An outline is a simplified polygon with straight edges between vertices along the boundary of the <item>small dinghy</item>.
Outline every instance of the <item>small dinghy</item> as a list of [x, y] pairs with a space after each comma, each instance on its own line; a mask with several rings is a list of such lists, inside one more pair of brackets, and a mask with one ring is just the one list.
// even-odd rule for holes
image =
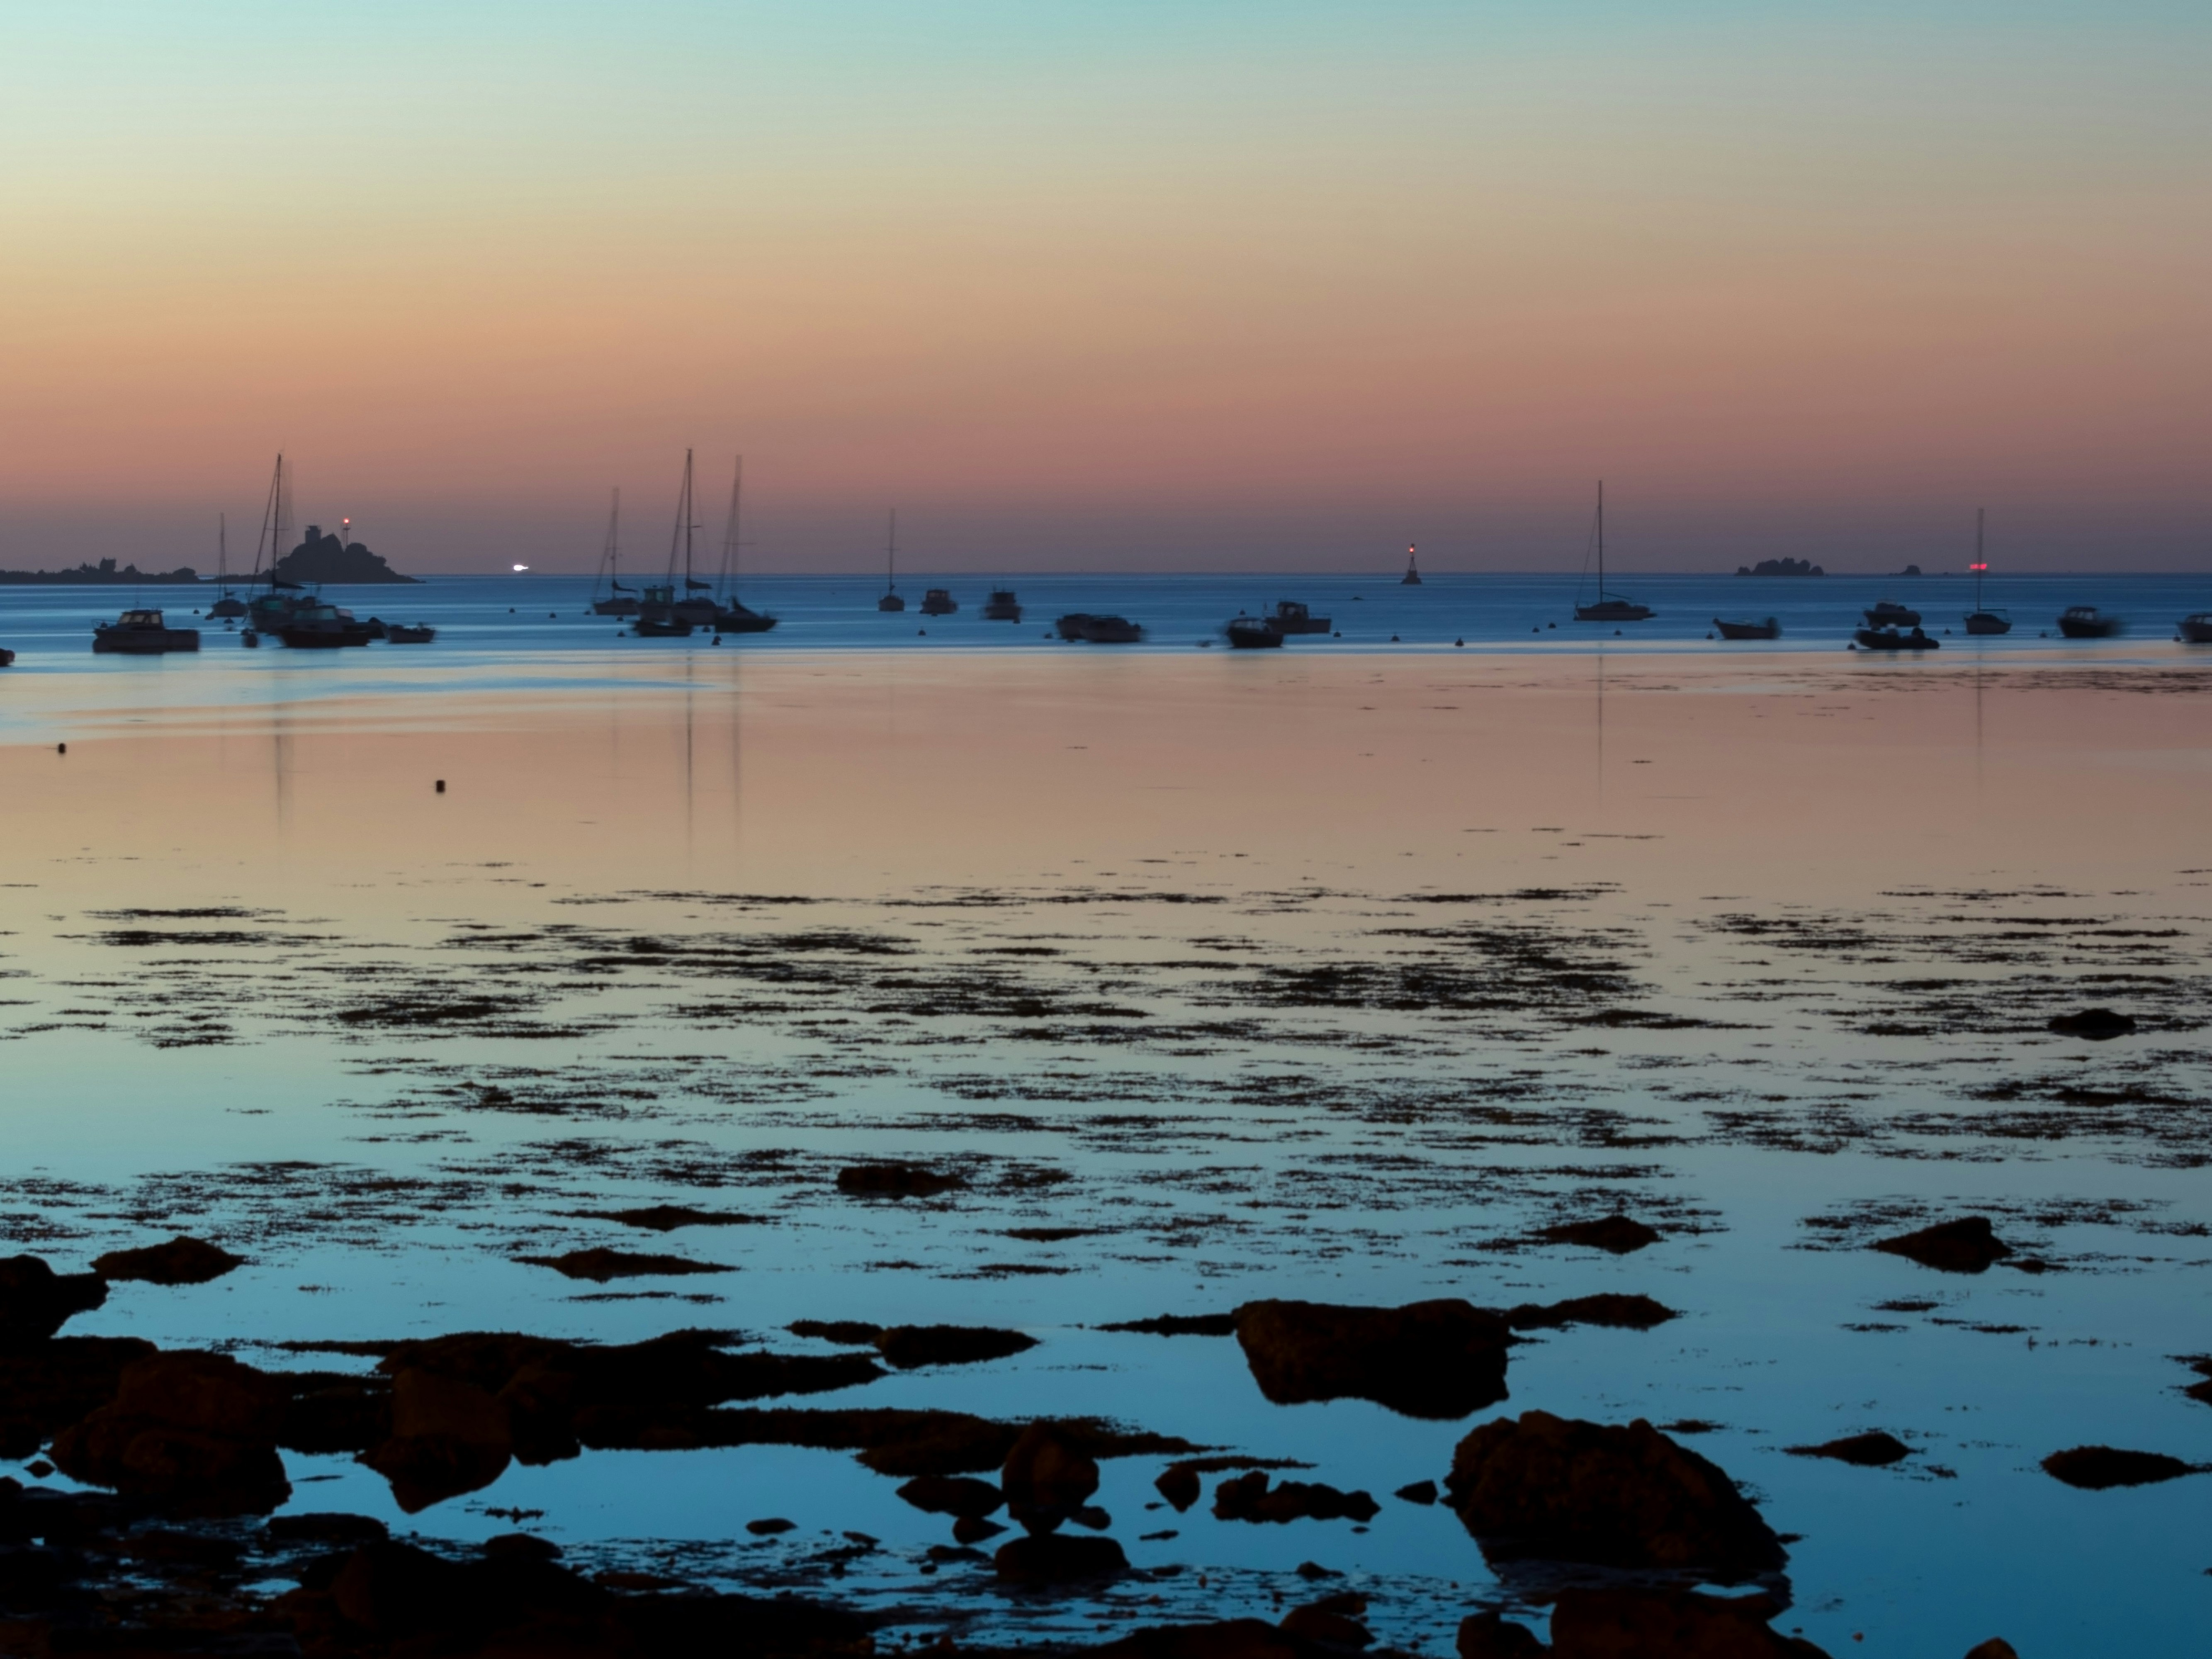
[[2095, 606], [2077, 605], [2067, 608], [2058, 618], [2058, 626], [2063, 635], [2069, 639], [2100, 639], [2115, 636], [2122, 631], [2124, 624], [2120, 618], [2104, 616]]
[[1238, 616], [1225, 625], [1225, 634], [1231, 647], [1238, 649], [1279, 648], [1284, 641], [1285, 633], [1273, 618]]
[[992, 590], [980, 613], [984, 620], [1018, 623], [1022, 620], [1023, 610], [1013, 590]]
[[2194, 613], [2182, 619], [2178, 625], [2178, 637], [2184, 642], [2197, 644], [2212, 644], [2212, 612]]
[[436, 629], [430, 625], [419, 625], [386, 624], [385, 636], [387, 643], [395, 645], [430, 643], [435, 640]]
[[1781, 636], [1781, 629], [1777, 618], [1770, 617], [1762, 621], [1713, 619], [1713, 625], [1723, 639], [1735, 641], [1775, 640]]
[[1857, 630], [1854, 639], [1862, 649], [1881, 651], [1915, 651], [1940, 649], [1940, 641], [1929, 636], [1916, 625], [1908, 632], [1901, 632], [1896, 629], [1864, 628]]

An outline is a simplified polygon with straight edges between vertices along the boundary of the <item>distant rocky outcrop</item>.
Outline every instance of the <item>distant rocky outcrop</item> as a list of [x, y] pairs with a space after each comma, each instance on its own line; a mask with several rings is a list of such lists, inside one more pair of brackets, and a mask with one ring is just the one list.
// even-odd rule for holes
[[343, 585], [410, 584], [418, 580], [392, 570], [385, 560], [358, 542], [344, 542], [336, 534], [325, 533], [318, 525], [308, 525], [303, 541], [277, 563], [275, 574], [279, 580], [301, 584], [325, 583]]
[[1736, 573], [1739, 576], [1822, 576], [1826, 574], [1821, 567], [1808, 561], [1784, 557], [1763, 560], [1753, 566], [1740, 566]]
[[118, 568], [114, 558], [102, 559], [97, 565], [84, 563], [72, 569], [58, 571], [0, 570], [0, 585], [105, 585], [197, 584], [201, 579], [191, 567], [180, 567], [167, 572], [142, 572], [133, 564]]

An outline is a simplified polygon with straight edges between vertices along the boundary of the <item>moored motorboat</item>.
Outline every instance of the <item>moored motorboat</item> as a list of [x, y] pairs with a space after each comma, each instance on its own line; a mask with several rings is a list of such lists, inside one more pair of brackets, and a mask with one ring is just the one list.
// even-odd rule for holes
[[368, 624], [354, 617], [351, 612], [317, 599], [295, 606], [288, 618], [273, 630], [289, 649], [323, 649], [366, 647], [376, 635]]
[[1085, 617], [1079, 637], [1086, 642], [1101, 644], [1139, 643], [1144, 636], [1143, 628], [1121, 617], [1111, 615], [1094, 615]]
[[932, 588], [927, 590], [919, 608], [922, 614], [933, 617], [952, 614], [957, 611], [958, 605], [947, 589]]
[[434, 641], [436, 630], [433, 626], [420, 624], [416, 625], [387, 624], [385, 636], [387, 643], [395, 645], [430, 643]]
[[776, 627], [778, 619], [774, 616], [755, 611], [738, 602], [733, 600], [715, 616], [713, 626], [715, 633], [756, 634], [768, 631]]
[[2212, 644], [2212, 612], [2199, 612], [2183, 618], [2178, 625], [2178, 637], [2184, 642], [2197, 644]]
[[15, 659], [15, 653], [13, 650], [0, 647], [0, 668], [10, 666]]
[[1965, 630], [1969, 635], [1989, 636], [2002, 635], [2010, 633], [2013, 625], [2009, 617], [2004, 611], [1997, 610], [1978, 609], [1963, 618]]
[[1230, 646], [1238, 649], [1279, 648], [1283, 645], [1285, 633], [1274, 618], [1239, 616], [1227, 623], [1224, 631]]
[[980, 613], [983, 619], [1018, 623], [1022, 620], [1023, 611], [1015, 592], [1012, 590], [992, 590]]
[[1868, 626], [1874, 629], [1919, 627], [1923, 621], [1921, 613], [1900, 603], [1883, 599], [1863, 612]]
[[167, 628], [161, 611], [151, 609], [135, 609], [123, 611], [116, 622], [94, 627], [93, 649], [97, 653], [160, 654], [173, 652], [197, 652], [200, 647], [200, 635], [197, 629]]
[[1940, 649], [1940, 641], [1927, 635], [1921, 628], [1915, 626], [1906, 633], [1896, 629], [1861, 628], [1855, 635], [1856, 642], [1862, 649], [1882, 651], [1915, 651]]
[[1068, 613], [1058, 618], [1054, 627], [1063, 641], [1078, 641], [1083, 639], [1085, 627], [1093, 619], [1089, 613]]
[[1330, 618], [1313, 617], [1305, 603], [1286, 599], [1279, 601], [1273, 612], [1264, 619], [1272, 623], [1282, 635], [1326, 635], [1331, 632]]
[[1714, 619], [1713, 625], [1723, 640], [1747, 641], [1779, 639], [1782, 629], [1777, 618], [1770, 617], [1763, 621]]
[[2122, 631], [2124, 624], [2120, 618], [2105, 616], [2095, 607], [2089, 605], [2068, 607], [2057, 621], [2063, 636], [2070, 639], [2098, 639], [2115, 636]]

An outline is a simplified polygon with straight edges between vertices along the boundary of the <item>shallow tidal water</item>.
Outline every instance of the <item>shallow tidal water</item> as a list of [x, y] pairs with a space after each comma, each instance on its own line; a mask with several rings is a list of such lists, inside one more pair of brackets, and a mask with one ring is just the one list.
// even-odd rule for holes
[[[1470, 1427], [1517, 1411], [1712, 1425], [1683, 1439], [1742, 1482], [1790, 1546], [1789, 1629], [1838, 1652], [1952, 1656], [2001, 1632], [2023, 1653], [2190, 1650], [2212, 1611], [2203, 1476], [2100, 1493], [2063, 1486], [2038, 1466], [2057, 1449], [2100, 1442], [2212, 1462], [2212, 1410], [2179, 1391], [2212, 1343], [2212, 1075], [2205, 1033], [2212, 881], [2212, 671], [2172, 646], [2106, 654], [2027, 645], [1909, 663], [1811, 653], [1164, 653], [704, 650], [404, 659], [404, 686], [265, 653], [0, 678], [0, 1231], [62, 1267], [183, 1231], [228, 1245], [251, 1265], [197, 1288], [125, 1285], [70, 1330], [226, 1348], [263, 1367], [349, 1363], [276, 1346], [498, 1328], [615, 1340], [709, 1326], [784, 1352], [833, 1352], [785, 1331], [798, 1318], [1011, 1326], [1039, 1340], [1013, 1359], [903, 1372], [803, 1405], [939, 1406], [1008, 1419], [1091, 1414], [1252, 1457], [1295, 1459], [1383, 1504], [1374, 1522], [1231, 1522], [1159, 1504], [1160, 1456], [1109, 1460], [1098, 1502], [1141, 1577], [1103, 1596], [1011, 1595], [974, 1565], [924, 1563], [947, 1529], [846, 1454], [787, 1447], [583, 1454], [406, 1516], [367, 1468], [287, 1454], [296, 1510], [354, 1510], [435, 1540], [541, 1530], [580, 1562], [653, 1567], [702, 1584], [789, 1586], [896, 1613], [891, 1630], [981, 1640], [1088, 1639], [1138, 1620], [1267, 1610], [1309, 1595], [1304, 1561], [1366, 1589], [1384, 1643], [1441, 1655], [1464, 1613], [1497, 1604], [1541, 1627], [1540, 1586], [1495, 1575], [1452, 1513], [1389, 1496], [1443, 1471]], [[1099, 1324], [1285, 1297], [1376, 1304], [1451, 1295], [1494, 1306], [1642, 1291], [1681, 1315], [1652, 1330], [1546, 1330], [1512, 1352], [1509, 1400], [1456, 1424], [1416, 1420], [1360, 1401], [1282, 1408], [1262, 1400], [1232, 1339], [1102, 1332]], [[1970, 1211], [2046, 1271], [1946, 1275], [1864, 1246]], [[672, 1252], [721, 1271], [591, 1285], [518, 1260], [594, 1245]], [[959, 1170], [964, 1189], [902, 1202], [841, 1195], [836, 1170], [872, 1157]], [[1623, 1208], [1666, 1237], [1622, 1258], [1533, 1240], [1536, 1228]], [[1788, 1456], [1783, 1448], [1880, 1428], [1914, 1449], [1887, 1470]], [[744, 1224], [641, 1234], [603, 1212], [661, 1202], [744, 1213]], [[2101, 1044], [2051, 1034], [2051, 1016], [2102, 1004], [2136, 1016], [2136, 1035]]]

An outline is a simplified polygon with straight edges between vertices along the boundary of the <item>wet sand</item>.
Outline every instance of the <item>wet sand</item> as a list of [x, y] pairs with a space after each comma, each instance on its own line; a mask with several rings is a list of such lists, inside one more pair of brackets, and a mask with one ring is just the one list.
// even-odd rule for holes
[[[1017, 1328], [1036, 1346], [998, 1360], [910, 1370], [792, 1403], [1109, 1419], [1376, 1497], [1375, 1517], [1258, 1525], [1164, 1506], [1165, 1452], [1105, 1459], [1097, 1502], [1139, 1577], [1102, 1594], [1011, 1595], [975, 1561], [927, 1559], [949, 1531], [847, 1451], [755, 1443], [690, 1450], [586, 1449], [410, 1514], [349, 1455], [286, 1453], [293, 1510], [343, 1510], [460, 1544], [529, 1524], [580, 1562], [734, 1589], [778, 1585], [893, 1615], [879, 1633], [1091, 1641], [1137, 1619], [1268, 1613], [1312, 1595], [1302, 1561], [1346, 1574], [1385, 1643], [1435, 1654], [1480, 1605], [1544, 1626], [1542, 1580], [1493, 1570], [1454, 1514], [1389, 1496], [1444, 1473], [1468, 1430], [1505, 1413], [1713, 1425], [1677, 1436], [1747, 1486], [1789, 1545], [1790, 1628], [1834, 1651], [1957, 1654], [1994, 1632], [2090, 1649], [2121, 1601], [2136, 1636], [2184, 1638], [2207, 1612], [2191, 1481], [2085, 1492], [2039, 1467], [2082, 1443], [2212, 1457], [2212, 1411], [2182, 1393], [2203, 1334], [2212, 1109], [2203, 1030], [2211, 758], [2198, 670], [2087, 667], [2057, 653], [2005, 665], [1496, 658], [789, 657], [690, 660], [687, 683], [463, 699], [356, 699], [116, 717], [50, 690], [52, 740], [0, 749], [0, 1036], [9, 1237], [64, 1267], [182, 1231], [221, 1243], [248, 1265], [202, 1286], [122, 1285], [68, 1331], [225, 1349], [264, 1369], [368, 1369], [372, 1356], [301, 1355], [282, 1342], [386, 1342], [482, 1328], [621, 1342], [703, 1326], [792, 1356], [848, 1351], [785, 1328], [802, 1318]], [[1360, 1400], [1269, 1404], [1234, 1338], [1100, 1332], [1098, 1325], [1285, 1297], [1381, 1306], [1446, 1296], [1504, 1310], [1603, 1292], [1649, 1295], [1681, 1316], [1650, 1329], [1530, 1327], [1511, 1352], [1507, 1401], [1438, 1421]], [[1863, 1247], [1962, 1212], [1988, 1214], [2021, 1264], [1960, 1276]], [[580, 1280], [527, 1261], [595, 1247], [671, 1255], [719, 1271]], [[905, 1200], [841, 1193], [838, 1170], [881, 1158], [921, 1163], [963, 1184]], [[1542, 1241], [1543, 1227], [1624, 1210], [1662, 1234], [1630, 1255]], [[1784, 1452], [1877, 1429], [1910, 1448], [1887, 1468]], [[2088, 1042], [2047, 1023], [2092, 1005], [2131, 1014], [2131, 1036]], [[657, 1204], [749, 1218], [654, 1232], [608, 1217]]]

